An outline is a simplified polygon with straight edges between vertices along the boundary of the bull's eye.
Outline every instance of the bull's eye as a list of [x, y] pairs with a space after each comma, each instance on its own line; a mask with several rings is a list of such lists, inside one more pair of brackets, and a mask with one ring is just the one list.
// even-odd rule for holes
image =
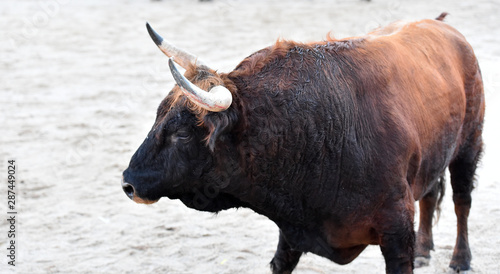
[[188, 140], [190, 137], [190, 133], [187, 131], [181, 131], [183, 130], [176, 132], [173, 137], [174, 137], [178, 140]]

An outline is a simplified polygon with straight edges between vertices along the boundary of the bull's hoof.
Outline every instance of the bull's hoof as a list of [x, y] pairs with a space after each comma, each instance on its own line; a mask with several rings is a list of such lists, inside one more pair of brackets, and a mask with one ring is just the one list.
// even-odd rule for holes
[[458, 273], [463, 274], [470, 274], [474, 273], [469, 269], [465, 270], [462, 270], [458, 268], [451, 268], [450, 266], [448, 273], [449, 274], [454, 274]]
[[430, 262], [430, 257], [429, 257], [417, 256], [419, 257], [415, 257], [414, 266], [416, 268], [425, 267], [423, 266], [428, 266]]
[[452, 261], [449, 266], [450, 268], [451, 273], [470, 273], [471, 268], [470, 267], [470, 263], [468, 262], [459, 263], [453, 260]]

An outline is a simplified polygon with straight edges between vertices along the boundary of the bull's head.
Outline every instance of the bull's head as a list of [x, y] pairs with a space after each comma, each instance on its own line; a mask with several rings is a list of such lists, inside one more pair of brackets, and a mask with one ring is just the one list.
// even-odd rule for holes
[[[230, 129], [237, 119], [231, 109], [232, 99], [232, 92], [224, 86], [231, 86], [232, 82], [226, 78], [222, 78], [217, 72], [211, 69], [193, 55], [174, 46], [165, 41], [147, 24], [148, 32], [156, 44], [169, 58], [170, 69], [177, 84], [159, 106], [155, 122], [147, 137], [133, 156], [128, 167], [123, 174], [122, 187], [128, 197], [138, 203], [153, 203], [165, 196], [172, 198], [182, 198], [189, 195], [193, 196], [197, 189], [202, 189], [207, 180], [213, 180], [213, 171], [217, 165], [213, 155], [216, 142]], [[178, 71], [174, 62], [185, 68], [187, 78]]]

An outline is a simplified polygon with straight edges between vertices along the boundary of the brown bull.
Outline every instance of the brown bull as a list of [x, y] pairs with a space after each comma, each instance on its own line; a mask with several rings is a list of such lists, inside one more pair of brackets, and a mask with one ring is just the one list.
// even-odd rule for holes
[[[434, 212], [443, 193], [443, 173], [449, 167], [457, 220], [457, 240], [450, 267], [456, 270], [470, 269], [471, 255], [468, 242], [467, 221], [470, 208], [474, 174], [482, 149], [481, 137], [484, 111], [484, 96], [480, 70], [472, 48], [458, 31], [442, 22], [443, 15], [434, 20], [424, 20], [412, 23], [395, 23], [361, 37], [304, 44], [290, 41], [280, 41], [247, 57], [231, 73], [217, 73], [194, 56], [167, 43], [148, 26], [150, 34], [161, 50], [187, 70], [184, 78], [170, 58], [170, 66], [177, 84], [160, 105], [155, 122], [147, 138], [134, 155], [123, 175], [123, 190], [135, 202], [152, 203], [165, 196], [182, 202], [194, 209], [215, 212], [234, 207], [248, 207], [270, 218], [280, 227], [279, 246], [270, 265], [275, 273], [291, 272], [304, 252], [312, 252], [341, 264], [349, 263], [370, 244], [380, 245], [388, 273], [412, 273], [415, 258], [429, 258], [433, 245], [431, 225]], [[413, 227], [415, 201], [420, 201], [420, 226], [416, 238]]]

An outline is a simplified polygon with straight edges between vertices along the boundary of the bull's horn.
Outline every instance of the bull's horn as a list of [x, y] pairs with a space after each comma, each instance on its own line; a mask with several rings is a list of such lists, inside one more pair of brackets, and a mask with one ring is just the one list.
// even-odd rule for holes
[[224, 111], [229, 108], [232, 102], [232, 95], [230, 91], [223, 86], [216, 86], [210, 89], [208, 92], [198, 87], [185, 78], [177, 69], [174, 63], [173, 58], [169, 58], [169, 66], [172, 74], [176, 82], [181, 88], [184, 93], [192, 102], [205, 109], [209, 111], [216, 112]]
[[205, 63], [200, 60], [194, 55], [188, 52], [178, 48], [170, 43], [166, 41], [158, 34], [154, 31], [148, 23], [145, 23], [149, 34], [152, 39], [162, 52], [169, 57], [175, 57], [175, 62], [185, 69], [187, 69], [192, 65], [199, 67], [209, 68]]

